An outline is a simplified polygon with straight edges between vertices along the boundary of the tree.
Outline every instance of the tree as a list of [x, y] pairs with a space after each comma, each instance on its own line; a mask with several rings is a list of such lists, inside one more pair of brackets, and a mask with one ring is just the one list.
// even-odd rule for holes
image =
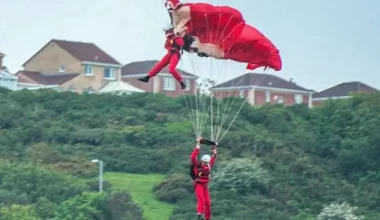
[[262, 163], [259, 159], [252, 160], [247, 158], [238, 158], [223, 162], [218, 165], [218, 169], [213, 176], [212, 181], [210, 185], [213, 189], [220, 190], [225, 190], [234, 189], [241, 193], [245, 193], [264, 190], [271, 179], [270, 175], [268, 171], [261, 167]]
[[357, 208], [358, 207], [353, 207], [346, 203], [347, 202], [339, 203], [335, 202], [326, 206], [326, 204], [324, 207], [319, 215], [318, 214], [317, 220], [360, 220], [364, 219], [364, 216], [355, 216], [354, 212]]
[[42, 219], [37, 217], [33, 211], [32, 207], [30, 206], [12, 205], [9, 207], [2, 207], [0, 210], [0, 220], [44, 220]]

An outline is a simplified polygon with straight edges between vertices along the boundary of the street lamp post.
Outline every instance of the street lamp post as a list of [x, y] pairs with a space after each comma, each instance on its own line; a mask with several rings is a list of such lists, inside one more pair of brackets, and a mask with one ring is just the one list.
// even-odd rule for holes
[[103, 190], [103, 161], [96, 159], [95, 159], [90, 162], [95, 163], [99, 163], [99, 192], [102, 192]]

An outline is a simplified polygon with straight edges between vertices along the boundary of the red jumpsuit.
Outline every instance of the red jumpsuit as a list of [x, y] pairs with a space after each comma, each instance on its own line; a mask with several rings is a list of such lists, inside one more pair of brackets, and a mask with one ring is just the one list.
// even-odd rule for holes
[[197, 160], [197, 157], [199, 153], [199, 149], [195, 148], [192, 153], [190, 157], [191, 163], [196, 166], [194, 166], [194, 173], [197, 174], [198, 178], [194, 181], [194, 188], [196, 196], [198, 201], [197, 206], [197, 213], [200, 214], [205, 214], [205, 218], [207, 219], [211, 219], [211, 201], [209, 192], [208, 187], [208, 183], [210, 179], [210, 171], [212, 167], [215, 163], [216, 157], [216, 155], [212, 155], [211, 159], [209, 164], [203, 164]]
[[166, 40], [165, 47], [167, 50], [167, 54], [152, 68], [148, 74], [149, 78], [153, 77], [159, 73], [163, 68], [169, 64], [169, 73], [171, 73], [176, 80], [181, 83], [183, 79], [181, 75], [177, 70], [176, 72], [176, 66], [178, 65], [180, 58], [180, 51], [184, 44], [182, 37], [171, 34], [172, 35], [168, 35]]

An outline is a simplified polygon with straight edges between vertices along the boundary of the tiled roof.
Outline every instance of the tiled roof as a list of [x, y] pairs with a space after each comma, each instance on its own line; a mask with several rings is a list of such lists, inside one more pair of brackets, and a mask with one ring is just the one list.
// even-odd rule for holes
[[24, 65], [28, 62], [35, 56], [44, 48], [51, 43], [54, 42], [80, 61], [83, 62], [94, 62], [110, 64], [121, 65], [120, 63], [93, 43], [78, 42], [72, 41], [60, 40], [54, 39], [50, 41], [27, 61], [22, 65]]
[[363, 83], [359, 82], [345, 82], [332, 87], [320, 92], [313, 94], [313, 98], [323, 98], [336, 97], [340, 97], [349, 96], [349, 93], [360, 92], [364, 92], [371, 93], [378, 92], [380, 91]]
[[213, 89], [227, 88], [236, 87], [253, 86], [262, 87], [270, 87], [280, 89], [296, 90], [303, 91], [312, 92], [312, 90], [307, 89], [298, 85], [294, 83], [283, 79], [274, 75], [269, 74], [255, 73], [247, 73], [223, 83], [217, 85], [212, 88]]
[[15, 75], [19, 76], [20, 81], [23, 82], [27, 82], [22, 77], [22, 76], [26, 76], [34, 81], [39, 84], [46, 85], [61, 85], [74, 78], [78, 76], [80, 74], [78, 73], [48, 73], [50, 74], [45, 73], [29, 71], [20, 71]]
[[[157, 62], [160, 62], [157, 60], [147, 60], [145, 61], [140, 61], [134, 62], [127, 64], [122, 67], [122, 76], [134, 75], [139, 74], [145, 74], [149, 72]], [[182, 70], [178, 69], [177, 70], [184, 76], [188, 76], [197, 77], [197, 76]], [[168, 73], [168, 67], [164, 67], [160, 72], [161, 73]]]

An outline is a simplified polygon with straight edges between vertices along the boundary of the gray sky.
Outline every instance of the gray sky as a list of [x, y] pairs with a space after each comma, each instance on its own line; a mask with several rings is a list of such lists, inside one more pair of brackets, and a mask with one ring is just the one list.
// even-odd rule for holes
[[[321, 90], [344, 81], [361, 81], [380, 89], [380, 52], [380, 1], [370, 0], [359, 1], [347, 0], [319, 0], [315, 1], [295, 0], [205, 0], [204, 2], [220, 5], [228, 5], [241, 11], [247, 22], [261, 30], [279, 48], [283, 61], [283, 70], [279, 72], [267, 71], [286, 79], [293, 78], [296, 83], [310, 89]], [[169, 24], [169, 18], [161, 0], [66, 0], [62, 1], [40, 0], [0, 0], [1, 13], [0, 28], [0, 51], [7, 54], [5, 63], [13, 73], [20, 70], [22, 64], [52, 38], [95, 43], [123, 64], [138, 60], [159, 59], [165, 52], [163, 48], [164, 36], [162, 29]], [[212, 61], [200, 58], [194, 59], [185, 54], [179, 67], [202, 76], [208, 75], [220, 82], [245, 73], [245, 65], [230, 61]], [[255, 71], [262, 72], [262, 68]]]

